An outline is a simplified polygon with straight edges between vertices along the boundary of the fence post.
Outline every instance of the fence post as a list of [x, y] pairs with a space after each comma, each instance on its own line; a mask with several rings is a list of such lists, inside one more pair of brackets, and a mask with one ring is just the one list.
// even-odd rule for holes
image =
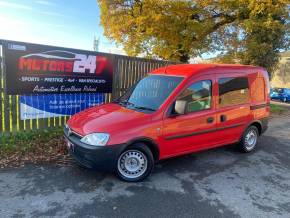
[[0, 41], [1, 46], [0, 55], [1, 59], [0, 66], [1, 70], [0, 79], [1, 77], [0, 86], [0, 91], [1, 97], [0, 95], [1, 101], [1, 127], [2, 125], [1, 131], [4, 132], [9, 132], [11, 129], [9, 116], [9, 112], [10, 106], [8, 96], [6, 93], [6, 79], [5, 59], [3, 51], [3, 45], [4, 45], [3, 41]]
[[120, 84], [120, 75], [119, 60], [118, 56], [114, 56], [113, 61], [113, 77], [112, 90], [112, 94], [111, 101], [116, 99], [119, 96], [118, 93], [119, 88]]
[[0, 124], [0, 132], [4, 132], [3, 126], [4, 110], [4, 101], [3, 103], [4, 90], [3, 83], [4, 85], [3, 76], [3, 62], [2, 62], [3, 60], [2, 55], [3, 57], [2, 48], [2, 41], [0, 41], [0, 113], [1, 117]]

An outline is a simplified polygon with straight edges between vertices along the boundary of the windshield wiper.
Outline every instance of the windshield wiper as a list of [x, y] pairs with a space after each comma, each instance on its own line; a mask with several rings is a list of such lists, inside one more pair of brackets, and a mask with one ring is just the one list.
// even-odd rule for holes
[[115, 103], [117, 103], [123, 106], [130, 106], [137, 109], [144, 110], [152, 111], [156, 111], [156, 110], [151, 108], [142, 106], [138, 106], [131, 102], [127, 101], [115, 101]]
[[116, 101], [114, 102], [123, 106], [131, 105], [134, 106], [134, 104], [126, 100], [127, 101]]
[[134, 108], [144, 110], [152, 111], [156, 111], [156, 110], [151, 108], [140, 106], [135, 106], [137, 105], [133, 106]]

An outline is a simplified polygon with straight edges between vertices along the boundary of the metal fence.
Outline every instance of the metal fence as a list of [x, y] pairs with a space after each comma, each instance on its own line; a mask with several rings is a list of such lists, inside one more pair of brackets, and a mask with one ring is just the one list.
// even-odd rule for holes
[[[5, 91], [5, 74], [10, 72], [5, 72], [5, 67], [3, 57], [2, 48], [0, 44], [0, 113], [1, 117], [0, 124], [0, 132], [12, 132], [30, 130], [42, 129], [54, 127], [60, 127], [64, 125], [68, 120], [69, 116], [64, 116], [48, 118], [44, 118], [21, 120], [20, 117], [20, 105], [19, 101], [20, 97], [19, 95], [6, 95], [4, 89]], [[170, 64], [172, 64], [171, 62], [155, 60], [146, 59], [142, 58], [130, 57], [119, 55], [115, 55], [114, 59], [113, 88], [113, 92], [105, 94], [105, 102], [109, 102], [123, 94], [125, 90], [131, 86], [140, 79], [153, 69]]]

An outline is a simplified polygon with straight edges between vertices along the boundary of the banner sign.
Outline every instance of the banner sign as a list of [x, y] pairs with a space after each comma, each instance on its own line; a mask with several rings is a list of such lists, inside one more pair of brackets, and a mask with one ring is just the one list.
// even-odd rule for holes
[[112, 55], [95, 52], [42, 45], [18, 42], [10, 41], [2, 41], [6, 73], [6, 88], [7, 94], [15, 95], [16, 94], [39, 94], [56, 93], [60, 94], [69, 93], [108, 93], [112, 92], [113, 57]]
[[77, 93], [78, 94], [59, 94], [37, 95], [22, 95], [20, 98], [20, 114], [21, 120], [31, 119], [46, 118], [63, 116], [72, 115], [85, 109], [97, 105], [99, 105], [105, 102], [105, 96], [103, 93], [95, 94], [89, 93], [85, 94], [81, 94]]

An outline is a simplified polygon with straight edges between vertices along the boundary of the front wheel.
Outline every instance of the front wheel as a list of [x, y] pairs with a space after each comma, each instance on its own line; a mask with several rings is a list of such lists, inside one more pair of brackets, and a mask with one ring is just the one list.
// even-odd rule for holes
[[154, 161], [152, 153], [148, 147], [144, 144], [142, 143], [138, 143], [131, 146], [121, 153], [118, 159], [117, 163], [116, 170], [118, 177], [125, 181], [130, 182], [136, 182], [141, 181], [150, 175], [151, 172], [154, 166]]
[[242, 137], [240, 142], [239, 147], [241, 151], [246, 153], [250, 152], [255, 149], [256, 146], [258, 142], [259, 132], [256, 126], [249, 126], [245, 131]]
[[283, 99], [284, 104], [285, 103], [287, 102], [287, 98], [285, 96]]

